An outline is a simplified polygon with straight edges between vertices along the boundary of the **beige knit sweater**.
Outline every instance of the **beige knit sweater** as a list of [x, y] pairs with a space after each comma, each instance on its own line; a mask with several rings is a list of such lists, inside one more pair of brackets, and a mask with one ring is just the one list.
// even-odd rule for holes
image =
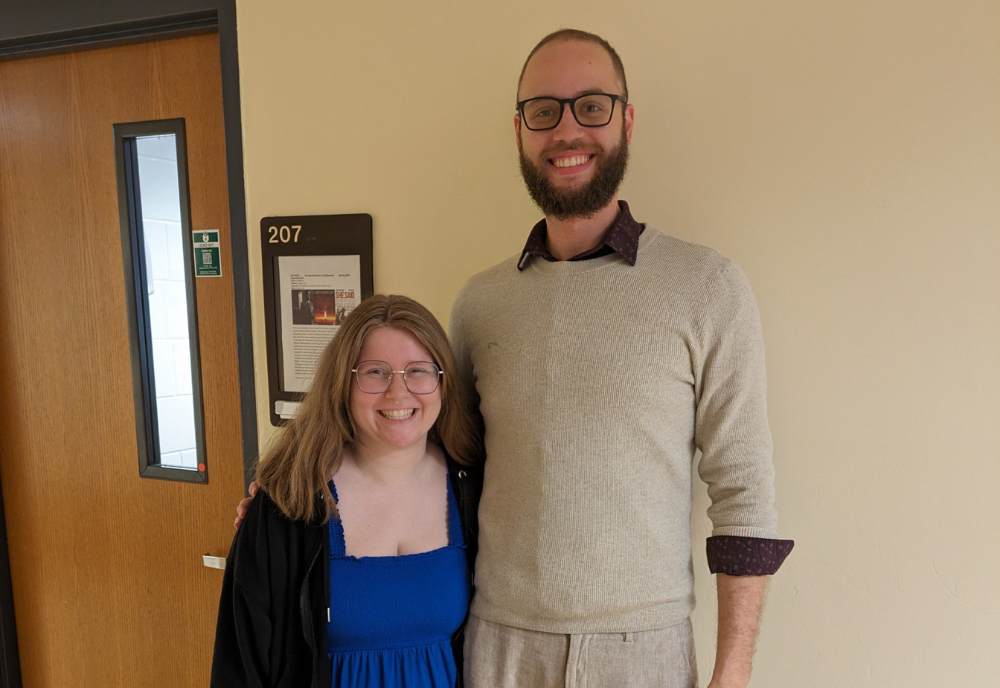
[[737, 266], [712, 250], [677, 240], [648, 227], [641, 236], [635, 267], [614, 255], [578, 262], [550, 262], [535, 257], [519, 272], [516, 256], [471, 278], [455, 302], [451, 321], [452, 339], [460, 366], [474, 380], [486, 426], [486, 461], [473, 613], [484, 619], [525, 629], [563, 633], [629, 632], [660, 628], [683, 621], [693, 609], [690, 527], [692, 466], [696, 448], [703, 454], [697, 471], [709, 487], [713, 534], [777, 538], [770, 435], [767, 421], [764, 355], [758, 312], [748, 283]]

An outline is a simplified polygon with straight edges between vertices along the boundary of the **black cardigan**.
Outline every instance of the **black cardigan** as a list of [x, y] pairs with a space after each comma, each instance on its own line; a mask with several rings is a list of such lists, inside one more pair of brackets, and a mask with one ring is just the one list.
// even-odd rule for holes
[[[291, 520], [284, 516], [265, 492], [261, 491], [252, 502], [235, 537], [227, 559], [219, 610], [211, 678], [211, 688], [328, 688], [331, 684], [331, 666], [326, 649], [326, 618], [329, 605], [329, 539], [327, 526]], [[482, 482], [482, 468], [460, 466], [449, 459], [448, 467], [461, 518], [470, 573], [474, 567], [478, 532], [477, 511]], [[451, 641], [458, 669], [458, 687], [462, 686], [462, 650], [465, 622]]]

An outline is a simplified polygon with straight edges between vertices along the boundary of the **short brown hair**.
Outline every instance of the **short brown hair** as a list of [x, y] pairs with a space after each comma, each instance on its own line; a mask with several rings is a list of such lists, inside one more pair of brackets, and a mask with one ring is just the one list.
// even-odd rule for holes
[[593, 43], [598, 45], [606, 51], [612, 62], [617, 76], [621, 82], [623, 99], [628, 102], [628, 88], [623, 64], [616, 50], [603, 38], [595, 34], [576, 29], [561, 29], [547, 35], [538, 42], [529, 54], [523, 65], [518, 81], [517, 89], [518, 95], [522, 80], [528, 64], [533, 56], [544, 46], [555, 41], [570, 41], [574, 40]]
[[477, 414], [468, 407], [466, 385], [459, 379], [453, 355], [444, 330], [430, 311], [412, 299], [397, 295], [375, 295], [366, 299], [349, 314], [322, 355], [312, 384], [295, 418], [288, 423], [268, 448], [256, 471], [256, 480], [286, 516], [298, 520], [325, 522], [337, 512], [328, 482], [339, 468], [345, 452], [353, 446], [356, 436], [356, 426], [349, 410], [353, 368], [356, 364], [366, 335], [377, 328], [388, 327], [409, 333], [423, 345], [444, 373], [441, 384], [441, 410], [428, 438], [440, 445], [455, 461], [469, 465], [482, 457], [482, 433]]

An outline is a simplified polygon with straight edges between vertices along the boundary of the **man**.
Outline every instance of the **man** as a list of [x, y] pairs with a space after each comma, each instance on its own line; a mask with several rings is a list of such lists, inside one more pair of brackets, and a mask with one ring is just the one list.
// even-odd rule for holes
[[770, 434], [767, 423], [763, 347], [757, 308], [744, 275], [734, 264], [709, 249], [673, 239], [635, 221], [617, 192], [626, 170], [635, 114], [620, 58], [602, 37], [565, 29], [546, 36], [528, 56], [519, 81], [514, 125], [523, 178], [545, 218], [532, 229], [523, 252], [470, 279], [456, 300], [450, 324], [458, 363], [475, 383], [474, 393], [486, 425], [486, 461], [474, 598], [465, 647], [466, 684], [473, 688], [646, 686], [690, 688], [698, 685], [689, 617], [694, 604], [690, 533], [692, 464], [696, 449], [703, 451], [698, 473], [708, 483], [714, 532], [708, 543], [709, 568], [718, 575], [718, 651], [710, 688], [746, 687], [767, 576], [777, 570], [793, 544], [776, 538]]
[[696, 447], [703, 451], [698, 473], [708, 483], [714, 532], [708, 543], [709, 567], [718, 574], [718, 653], [710, 688], [747, 685], [765, 583], [791, 549], [792, 542], [777, 540], [762, 338], [754, 297], [740, 269], [714, 251], [673, 239], [635, 221], [617, 192], [626, 168], [635, 115], [621, 61], [611, 46], [594, 34], [565, 29], [545, 37], [527, 57], [519, 82], [514, 126], [524, 182], [546, 218], [535, 226], [522, 253], [470, 279], [455, 303], [450, 327], [458, 361], [475, 382], [486, 427], [487, 453], [474, 598], [466, 643], [466, 680], [474, 688], [529, 686], [697, 686], [689, 616], [694, 604], [690, 535], [691, 468]]

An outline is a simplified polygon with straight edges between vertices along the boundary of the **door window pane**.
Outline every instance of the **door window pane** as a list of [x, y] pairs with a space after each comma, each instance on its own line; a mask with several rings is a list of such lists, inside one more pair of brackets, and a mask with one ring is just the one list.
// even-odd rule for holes
[[175, 134], [136, 138], [145, 258], [147, 262], [146, 276], [152, 344], [159, 442], [159, 464], [166, 467], [197, 469], [197, 449], [192, 391], [187, 288], [185, 273]]
[[119, 168], [119, 202], [122, 225], [123, 255], [129, 298], [133, 378], [140, 474], [149, 477], [207, 483], [205, 456], [193, 259], [187, 190], [186, 149], [183, 119], [114, 125]]

